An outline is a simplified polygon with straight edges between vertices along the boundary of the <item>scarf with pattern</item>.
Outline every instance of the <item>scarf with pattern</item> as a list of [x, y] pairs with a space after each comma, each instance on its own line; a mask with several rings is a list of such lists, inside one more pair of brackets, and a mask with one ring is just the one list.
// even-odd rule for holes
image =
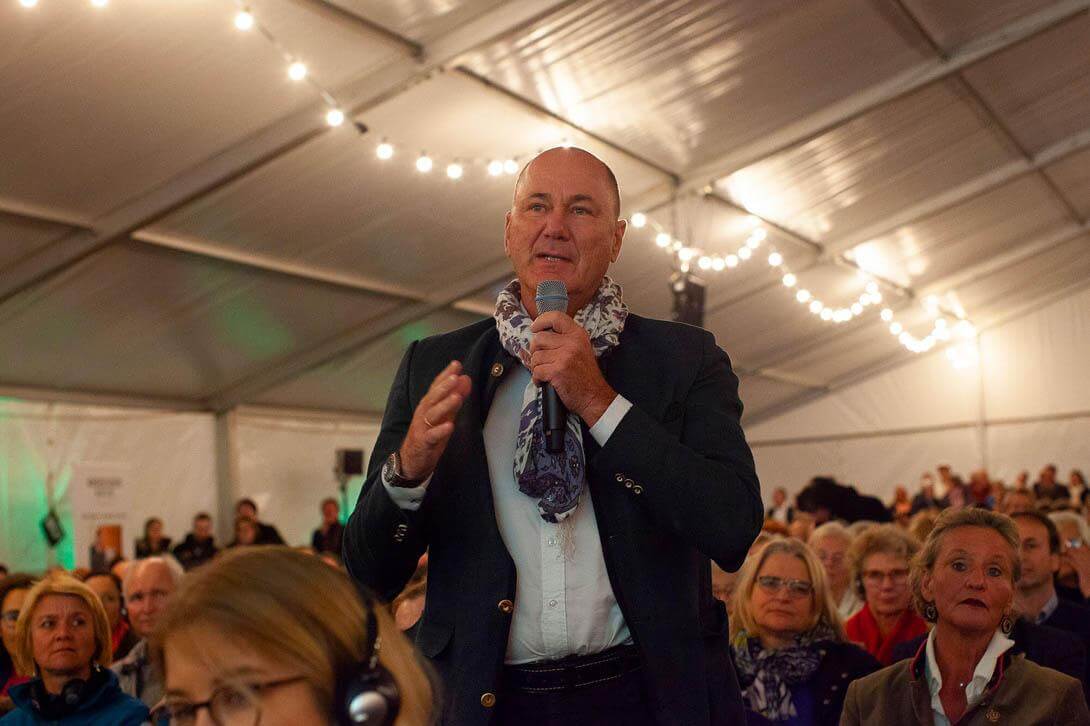
[[[514, 474], [520, 492], [538, 500], [538, 510], [543, 520], [556, 524], [574, 514], [586, 482], [585, 463], [580, 417], [569, 411], [566, 422], [565, 451], [559, 454], [551, 454], [546, 449], [542, 405], [542, 389], [531, 380], [524, 391], [514, 464]], [[575, 321], [588, 333], [595, 356], [600, 358], [604, 353], [617, 346], [628, 315], [628, 307], [623, 303], [621, 287], [607, 276], [603, 280], [594, 298], [575, 314]], [[529, 369], [532, 321], [521, 302], [519, 280], [514, 280], [499, 293], [494, 317], [503, 348]]]
[[817, 669], [822, 657], [820, 651], [823, 644], [837, 640], [834, 631], [827, 625], [820, 623], [811, 630], [796, 637], [792, 645], [776, 650], [767, 649], [763, 647], [759, 638], [741, 630], [734, 638], [731, 644], [746, 707], [772, 721], [782, 721], [798, 716], [791, 694], [791, 687], [810, 681]]

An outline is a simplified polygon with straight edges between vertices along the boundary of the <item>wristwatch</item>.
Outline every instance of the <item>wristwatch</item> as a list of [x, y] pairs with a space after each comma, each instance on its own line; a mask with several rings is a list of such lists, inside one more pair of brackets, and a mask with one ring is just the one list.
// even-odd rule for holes
[[383, 466], [382, 473], [382, 478], [385, 483], [390, 486], [406, 488], [413, 488], [419, 486], [425, 479], [409, 479], [403, 475], [400, 456], [399, 452], [395, 450], [389, 456]]

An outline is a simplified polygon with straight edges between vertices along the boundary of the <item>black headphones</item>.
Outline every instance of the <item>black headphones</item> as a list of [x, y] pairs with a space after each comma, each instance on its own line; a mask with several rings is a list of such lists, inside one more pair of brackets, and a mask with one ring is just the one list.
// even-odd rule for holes
[[104, 680], [104, 669], [96, 663], [92, 667], [91, 677], [86, 680], [78, 678], [67, 680], [58, 694], [51, 694], [46, 691], [43, 683], [40, 679], [35, 681], [31, 691], [31, 701], [34, 707], [43, 718], [54, 720], [63, 718], [71, 714]]
[[379, 662], [381, 643], [373, 598], [357, 584], [366, 615], [366, 634], [361, 662], [339, 679], [335, 704], [338, 723], [344, 726], [363, 724], [370, 726], [392, 726], [398, 714], [401, 700], [399, 690], [392, 676]]

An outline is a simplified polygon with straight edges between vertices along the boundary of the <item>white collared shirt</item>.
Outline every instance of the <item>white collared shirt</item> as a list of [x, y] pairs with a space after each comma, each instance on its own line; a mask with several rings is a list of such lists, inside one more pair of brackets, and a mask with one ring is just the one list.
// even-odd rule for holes
[[[486, 420], [483, 433], [498, 529], [517, 569], [516, 593], [505, 663], [514, 664], [596, 653], [632, 640], [609, 581], [591, 496], [585, 489], [576, 510], [563, 525], [570, 528], [574, 546], [574, 558], [566, 562], [561, 549], [560, 525], [545, 522], [539, 514], [536, 500], [520, 492], [514, 477], [514, 459], [524, 390], [531, 379], [530, 371], [519, 365], [500, 382]], [[632, 405], [619, 394], [589, 433], [603, 447]], [[385, 487], [395, 503], [403, 509], [417, 510], [430, 480], [415, 488]]]
[[[1000, 657], [1014, 645], [1014, 641], [1004, 636], [1002, 632], [997, 629], [977, 665], [970, 681], [966, 684], [965, 691], [967, 702], [967, 708], [972, 708], [983, 696], [993, 676]], [[950, 722], [944, 711], [939, 694], [942, 686], [942, 680], [935, 654], [935, 631], [933, 628], [928, 637], [926, 647], [926, 674], [931, 697], [931, 703], [935, 726], [950, 726]]]

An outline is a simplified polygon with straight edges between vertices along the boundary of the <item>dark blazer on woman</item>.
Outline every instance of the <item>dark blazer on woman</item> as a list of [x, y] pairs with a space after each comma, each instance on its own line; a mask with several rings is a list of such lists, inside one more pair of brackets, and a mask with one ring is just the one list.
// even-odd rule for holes
[[[813, 706], [814, 717], [806, 726], [837, 726], [840, 722], [844, 700], [851, 682], [879, 670], [882, 666], [874, 657], [854, 644], [841, 642], [823, 645], [821, 662], [809, 683], [798, 685], [796, 689], [806, 689], [805, 700]], [[776, 722], [746, 710], [747, 726], [776, 726]]]
[[[729, 360], [710, 334], [698, 328], [629, 315], [618, 346], [600, 362], [610, 385], [633, 404], [603, 448], [584, 432], [587, 476], [609, 580], [643, 662], [643, 672], [658, 723], [691, 726], [744, 722], [740, 693], [730, 655], [726, 609], [711, 594], [709, 557], [728, 571], [739, 567], [762, 524], [763, 511], [752, 456], [739, 424], [741, 405]], [[461, 726], [491, 723], [511, 624], [510, 610], [498, 603], [514, 600], [516, 569], [497, 527], [482, 431], [488, 410], [502, 376], [520, 364], [502, 349], [493, 319], [411, 344], [395, 377], [367, 478], [345, 534], [344, 559], [350, 574], [388, 600], [396, 596], [411, 576], [426, 546], [429, 552], [428, 590], [416, 643], [444, 680], [444, 722]], [[474, 387], [457, 416], [455, 429], [418, 511], [402, 510], [392, 501], [379, 478], [385, 458], [401, 445], [415, 408], [437, 374], [453, 359], [460, 360]]]
[[[958, 721], [958, 726], [994, 726], [999, 723], [1014, 726], [1084, 726], [1090, 723], [1090, 716], [1081, 685], [1076, 679], [1038, 665], [1021, 655], [1013, 656], [1008, 652], [1002, 656], [983, 698]], [[926, 677], [926, 657], [922, 649], [915, 658], [901, 661], [851, 684], [844, 705], [840, 726], [857, 726], [877, 724], [881, 726], [930, 726], [934, 723], [930, 692]]]

